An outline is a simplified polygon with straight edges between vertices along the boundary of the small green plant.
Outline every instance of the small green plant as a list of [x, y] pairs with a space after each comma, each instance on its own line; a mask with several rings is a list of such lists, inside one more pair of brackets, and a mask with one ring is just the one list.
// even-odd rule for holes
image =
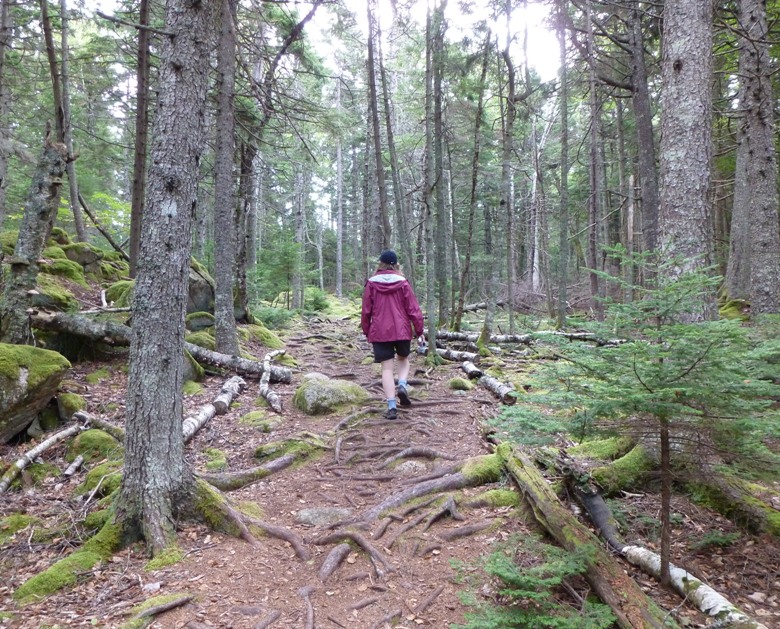
[[727, 533], [720, 531], [711, 531], [706, 533], [690, 544], [691, 550], [703, 550], [715, 547], [719, 547], [724, 548], [730, 546], [735, 542], [741, 538], [741, 534], [737, 532]]
[[304, 307], [307, 312], [327, 312], [330, 307], [328, 296], [325, 292], [315, 287], [306, 287], [304, 294]]
[[482, 566], [456, 565], [462, 582], [467, 583], [468, 589], [462, 596], [463, 601], [475, 611], [466, 613], [466, 625], [452, 625], [453, 629], [606, 629], [614, 624], [615, 618], [608, 606], [589, 599], [575, 605], [568, 602], [559, 587], [563, 582], [584, 572], [593, 549], [582, 547], [575, 554], [545, 543], [537, 538], [516, 536], [496, 546], [496, 550], [482, 560]]
[[268, 328], [278, 330], [283, 329], [288, 326], [291, 319], [295, 316], [294, 312], [286, 309], [263, 306], [258, 308], [253, 308], [252, 312], [256, 319], [260, 321]]

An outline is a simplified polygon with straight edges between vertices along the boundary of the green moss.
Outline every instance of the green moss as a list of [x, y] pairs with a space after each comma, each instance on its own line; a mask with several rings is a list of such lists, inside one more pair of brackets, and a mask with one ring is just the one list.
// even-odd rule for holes
[[63, 249], [59, 246], [49, 246], [44, 249], [42, 253], [42, 257], [52, 259], [66, 259], [67, 257]]
[[265, 347], [269, 349], [281, 349], [285, 346], [280, 338], [273, 332], [261, 324], [257, 323], [257, 324], [248, 325], [243, 327], [249, 334], [251, 338], [260, 343]]
[[302, 458], [314, 451], [325, 447], [325, 444], [315, 438], [307, 439], [301, 438], [299, 439], [290, 439], [272, 442], [259, 446], [254, 453], [254, 457], [260, 459], [275, 459], [288, 454], [296, 454], [298, 458]]
[[185, 396], [190, 396], [195, 395], [201, 392], [203, 388], [199, 383], [189, 380], [183, 384], [182, 391]]
[[215, 319], [214, 315], [208, 312], [193, 312], [186, 316], [185, 321], [186, 329], [193, 332], [205, 329], [215, 325]]
[[24, 514], [12, 514], [0, 519], [0, 545], [7, 543], [14, 535], [30, 526], [39, 526], [42, 521], [38, 518]]
[[448, 385], [450, 389], [461, 391], [469, 391], [473, 389], [474, 385], [471, 381], [466, 378], [459, 377], [455, 377], [449, 380]]
[[90, 531], [96, 531], [102, 528], [108, 521], [112, 512], [110, 508], [105, 508], [100, 510], [91, 512], [86, 516], [83, 523], [85, 528]]
[[501, 458], [495, 454], [473, 457], [468, 459], [462, 470], [463, 475], [467, 478], [476, 481], [481, 484], [498, 481], [502, 478], [503, 472], [503, 466]]
[[184, 552], [176, 545], [174, 544], [154, 556], [143, 568], [147, 571], [152, 571], [161, 569], [178, 563], [184, 556]]
[[60, 245], [67, 245], [71, 243], [71, 240], [68, 233], [61, 227], [56, 226], [52, 228], [49, 238], [49, 243], [52, 243]]
[[14, 230], [0, 232], [0, 248], [2, 248], [2, 253], [6, 256], [12, 256], [14, 252], [15, 246], [18, 239], [18, 231]]
[[77, 412], [87, 408], [87, 404], [86, 399], [79, 395], [74, 393], [60, 393], [57, 397], [57, 403], [59, 415], [63, 420], [68, 420]]
[[98, 555], [102, 559], [107, 560], [122, 547], [122, 535], [123, 531], [121, 525], [111, 518], [109, 518], [97, 534], [93, 536], [84, 544], [83, 549], [88, 552], [92, 552]]
[[198, 332], [188, 333], [185, 338], [186, 341], [203, 348], [213, 351], [216, 349], [216, 341], [214, 336], [210, 330], [203, 330]]
[[724, 483], [732, 486], [729, 490], [710, 484], [706, 485], [695, 483], [690, 484], [691, 494], [695, 501], [724, 515], [739, 525], [747, 528], [756, 533], [766, 532], [776, 536], [780, 536], [780, 513], [754, 494], [767, 494], [771, 491], [766, 487], [745, 481], [730, 474], [723, 474], [727, 477]]
[[107, 288], [105, 296], [108, 303], [112, 304], [116, 307], [127, 307], [131, 306], [134, 288], [134, 280], [122, 280], [117, 282], [116, 282]]
[[239, 421], [244, 424], [257, 428], [262, 432], [267, 433], [276, 430], [283, 421], [283, 418], [275, 414], [269, 413], [263, 410], [252, 411], [242, 416]]
[[[171, 593], [150, 598], [135, 606], [130, 612], [133, 616], [137, 616], [148, 609], [175, 601], [190, 595], [186, 593]], [[151, 624], [155, 620], [154, 617], [144, 617], [140, 618], [134, 617], [121, 625], [119, 629], [143, 629]]]
[[[190, 381], [197, 382], [201, 381], [205, 376], [205, 370], [193, 357], [185, 348], [184, 353], [184, 358], [187, 362], [185, 365], [185, 372]], [[189, 367], [189, 373], [186, 372]]]
[[96, 490], [95, 496], [102, 497], [110, 494], [120, 487], [122, 478], [122, 461], [108, 461], [95, 467], [88, 472], [84, 480], [76, 489], [76, 493], [80, 495], [89, 494]]
[[80, 455], [84, 456], [85, 461], [89, 462], [95, 460], [110, 459], [108, 460], [119, 461], [124, 457], [124, 448], [116, 439], [104, 431], [96, 429], [89, 429], [79, 434], [72, 440], [67, 453], [67, 459], [71, 461]]
[[201, 479], [197, 479], [195, 487], [195, 509], [209, 526], [215, 530], [225, 533], [234, 537], [240, 537], [240, 532], [235, 523], [224, 515], [225, 498], [210, 485]]
[[202, 451], [207, 458], [206, 469], [212, 471], [224, 471], [227, 467], [227, 458], [224, 452], [215, 448], [207, 448]]
[[65, 277], [82, 286], [87, 287], [88, 285], [84, 276], [83, 267], [79, 264], [68, 259], [55, 259], [51, 264], [40, 264], [40, 272], [51, 275]]
[[37, 388], [53, 376], [70, 368], [70, 362], [59, 353], [31, 346], [4, 344], [0, 343], [0, 378], [5, 377], [14, 382], [18, 380], [22, 368], [27, 370], [27, 382], [30, 389]]
[[625, 455], [615, 460], [610, 465], [594, 468], [591, 472], [592, 477], [599, 483], [604, 490], [605, 494], [609, 495], [624, 489], [629, 489], [640, 486], [644, 481], [648, 472], [652, 471], [655, 466], [653, 461], [642, 446], [637, 445]]
[[581, 443], [568, 449], [567, 452], [574, 457], [588, 458], [607, 461], [613, 460], [621, 457], [628, 453], [633, 448], [634, 444], [633, 440], [627, 437], [612, 437], [605, 439], [597, 439]]
[[53, 430], [58, 426], [60, 417], [53, 407], [49, 406], [44, 408], [39, 415], [39, 424], [42, 430], [45, 432]]
[[98, 277], [101, 282], [115, 282], [129, 275], [129, 265], [125, 260], [109, 261], [104, 259], [99, 261], [99, 270]]
[[492, 489], [484, 492], [475, 497], [474, 501], [483, 502], [493, 508], [508, 507], [516, 507], [520, 505], [520, 497], [517, 491], [509, 489]]
[[79, 550], [60, 560], [46, 570], [37, 574], [23, 583], [13, 594], [13, 598], [19, 603], [23, 605], [37, 601], [51, 594], [77, 582], [77, 575], [89, 571], [101, 561], [101, 556], [96, 552], [85, 550]]
[[99, 383], [110, 378], [110, 374], [108, 368], [102, 367], [86, 375], [86, 382], [91, 385], [94, 385]]
[[61, 285], [56, 276], [39, 273], [36, 279], [36, 285], [39, 295], [33, 295], [31, 301], [33, 306], [60, 310], [66, 312], [72, 312], [80, 310], [80, 304], [70, 291]]
[[749, 312], [750, 305], [747, 301], [740, 299], [729, 299], [724, 305], [719, 308], [719, 313], [722, 319], [739, 320], [747, 321], [750, 317]]
[[[25, 470], [28, 477], [34, 486], [40, 486], [47, 478], [58, 478], [61, 474], [61, 470], [55, 465], [51, 463], [34, 463], [25, 468]], [[20, 478], [18, 478], [13, 483], [13, 487], [20, 486], [21, 482]]]

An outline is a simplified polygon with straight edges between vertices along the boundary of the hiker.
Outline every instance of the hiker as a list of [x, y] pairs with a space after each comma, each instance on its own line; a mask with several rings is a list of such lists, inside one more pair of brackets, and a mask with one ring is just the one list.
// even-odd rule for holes
[[[381, 253], [376, 273], [366, 281], [363, 295], [361, 324], [364, 335], [373, 346], [374, 362], [381, 363], [382, 385], [388, 408], [383, 417], [390, 419], [397, 419], [396, 393], [401, 406], [411, 406], [407, 388], [407, 380], [410, 368], [411, 339], [415, 337], [423, 338], [424, 330], [423, 316], [416, 297], [410, 285], [401, 272], [396, 253], [390, 249]], [[397, 359], [398, 375], [398, 387], [394, 386], [394, 359]]]

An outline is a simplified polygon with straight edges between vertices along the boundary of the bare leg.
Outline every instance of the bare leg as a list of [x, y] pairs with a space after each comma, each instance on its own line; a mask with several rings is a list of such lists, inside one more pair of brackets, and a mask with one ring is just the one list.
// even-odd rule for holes
[[404, 357], [399, 356], [397, 357], [398, 375], [398, 381], [407, 381], [410, 370], [410, 361], [408, 356]]
[[[389, 359], [381, 362], [382, 376], [381, 374], [383, 392], [385, 396], [385, 400], [395, 399], [395, 384], [393, 372], [394, 366], [394, 359]], [[408, 360], [407, 362], [407, 373], [408, 371]]]

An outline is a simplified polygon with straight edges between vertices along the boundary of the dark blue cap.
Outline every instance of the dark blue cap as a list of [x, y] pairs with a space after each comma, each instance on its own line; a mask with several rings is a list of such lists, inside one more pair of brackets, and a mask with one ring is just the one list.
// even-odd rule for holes
[[391, 265], [395, 265], [399, 262], [396, 253], [392, 250], [384, 250], [380, 256], [379, 261], [383, 263]]

